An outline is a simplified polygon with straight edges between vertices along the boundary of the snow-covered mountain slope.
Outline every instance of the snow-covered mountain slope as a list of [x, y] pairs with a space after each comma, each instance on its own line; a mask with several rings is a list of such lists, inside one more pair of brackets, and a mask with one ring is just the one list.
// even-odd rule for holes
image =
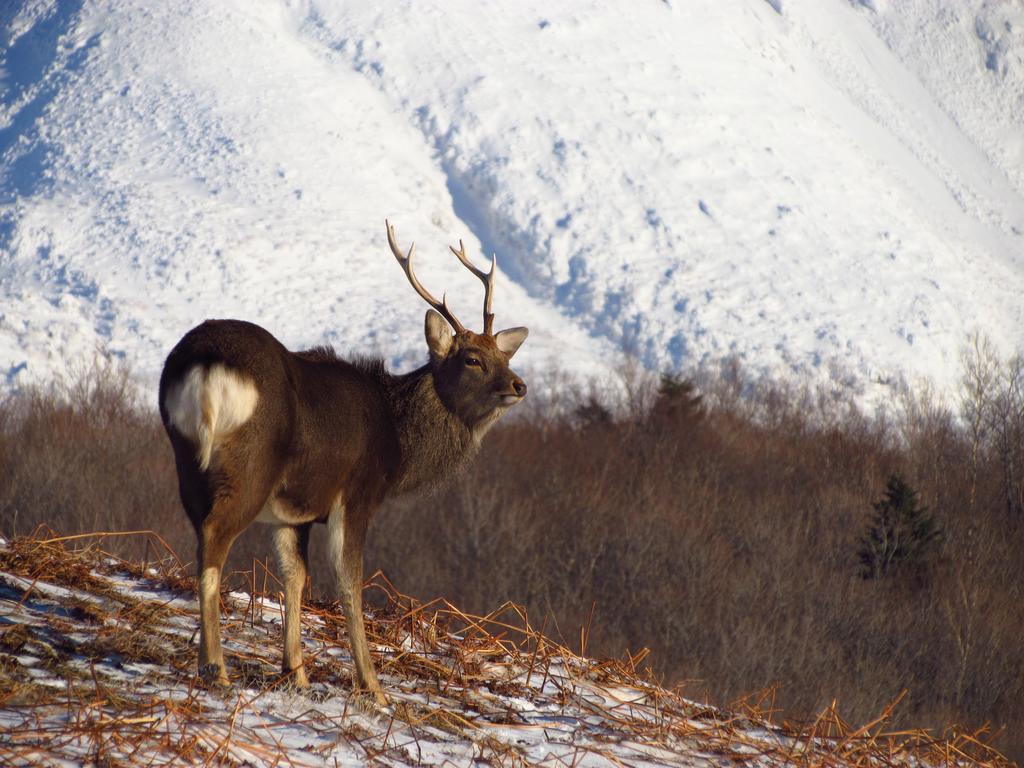
[[931, 377], [946, 388], [958, 377], [957, 352], [969, 332], [981, 329], [1006, 350], [1024, 345], [1024, 14], [1021, 4], [975, 0], [673, 0], [483, 3], [467, 0], [378, 3], [317, 0], [222, 0], [186, 3], [28, 1], [0, 8], [4, 50], [0, 131], [0, 368], [9, 386], [43, 377], [101, 346], [127, 358], [148, 382], [155, 378], [164, 355], [185, 330], [208, 316], [236, 316], [258, 321], [294, 347], [331, 342], [340, 349], [380, 352], [401, 368], [423, 358], [422, 306], [385, 247], [383, 218], [395, 221], [402, 242], [417, 240], [421, 278], [434, 292], [446, 290], [459, 317], [479, 328], [480, 285], [447, 254], [447, 245], [463, 238], [472, 254], [497, 251], [502, 274], [496, 299], [497, 326], [525, 324], [533, 331], [519, 365], [601, 372], [624, 344], [655, 366], [691, 367], [735, 353], [755, 370], [808, 372], [858, 387], [869, 397], [896, 374]]

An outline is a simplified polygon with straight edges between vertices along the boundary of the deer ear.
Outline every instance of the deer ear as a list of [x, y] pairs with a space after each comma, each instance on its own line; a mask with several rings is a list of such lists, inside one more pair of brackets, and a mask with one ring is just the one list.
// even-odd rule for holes
[[528, 329], [524, 327], [516, 327], [504, 330], [495, 334], [494, 338], [499, 350], [506, 354], [511, 358], [528, 336]]
[[435, 310], [430, 309], [426, 311], [425, 324], [425, 336], [428, 347], [432, 355], [442, 358], [446, 357], [452, 345], [453, 335], [446, 320]]

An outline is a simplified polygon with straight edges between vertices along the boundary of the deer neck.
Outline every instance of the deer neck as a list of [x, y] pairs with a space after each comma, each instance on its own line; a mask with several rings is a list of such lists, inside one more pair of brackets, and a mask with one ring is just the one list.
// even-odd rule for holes
[[446, 406], [438, 394], [428, 365], [404, 376], [394, 377], [390, 390], [401, 457], [394, 493], [403, 493], [432, 486], [452, 477], [475, 455], [480, 443], [479, 435]]

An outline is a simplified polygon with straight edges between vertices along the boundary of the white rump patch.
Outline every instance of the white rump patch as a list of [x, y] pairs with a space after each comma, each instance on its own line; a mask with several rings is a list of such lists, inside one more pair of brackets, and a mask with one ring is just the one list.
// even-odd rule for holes
[[170, 423], [185, 437], [196, 443], [198, 460], [202, 471], [208, 469], [215, 445], [246, 422], [255, 410], [259, 396], [255, 384], [243, 375], [217, 363], [207, 369], [197, 365], [190, 369], [182, 380], [169, 388], [165, 403]]

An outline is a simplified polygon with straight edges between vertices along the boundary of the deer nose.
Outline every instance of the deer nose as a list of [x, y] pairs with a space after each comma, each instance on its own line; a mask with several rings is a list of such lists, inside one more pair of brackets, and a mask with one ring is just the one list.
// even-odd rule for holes
[[524, 397], [527, 391], [527, 386], [525, 382], [519, 378], [515, 378], [512, 383], [513, 389], [517, 396]]

